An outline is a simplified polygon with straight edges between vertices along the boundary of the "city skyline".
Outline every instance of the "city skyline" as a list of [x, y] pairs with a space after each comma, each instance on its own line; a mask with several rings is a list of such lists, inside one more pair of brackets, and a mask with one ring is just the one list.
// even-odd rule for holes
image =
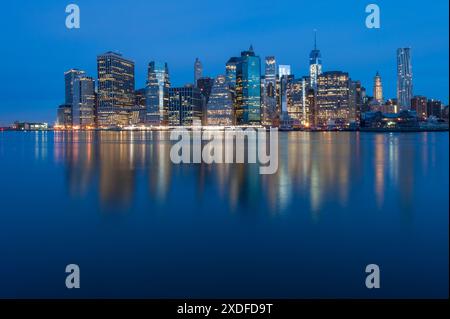
[[[381, 29], [371, 30], [365, 27], [365, 4], [356, 7], [350, 3], [320, 5], [307, 3], [301, 5], [294, 2], [285, 2], [292, 10], [283, 10], [284, 6], [270, 7], [263, 1], [256, 8], [250, 4], [243, 4], [241, 10], [233, 15], [231, 29], [221, 31], [219, 26], [225, 23], [225, 14], [218, 12], [217, 6], [206, 6], [204, 15], [187, 10], [186, 15], [200, 17], [194, 25], [186, 29], [168, 26], [167, 32], [157, 36], [151, 44], [145, 44], [134, 35], [146, 23], [136, 22], [129, 27], [118, 22], [110, 26], [115, 37], [101, 33], [104, 28], [94, 29], [94, 20], [98, 18], [101, 2], [93, 4], [80, 0], [82, 23], [80, 30], [68, 30], [63, 26], [64, 9], [45, 2], [38, 8], [27, 10], [28, 3], [21, 10], [10, 4], [5, 5], [12, 15], [3, 19], [18, 27], [18, 34], [27, 34], [21, 41], [4, 34], [10, 44], [4, 52], [13, 58], [5, 69], [8, 79], [0, 80], [2, 103], [0, 114], [0, 125], [8, 125], [16, 120], [43, 121], [51, 123], [55, 121], [54, 108], [64, 100], [60, 73], [73, 68], [83, 69], [89, 75], [94, 77], [96, 66], [92, 57], [112, 49], [122, 53], [136, 63], [136, 89], [145, 87], [146, 67], [151, 60], [162, 60], [167, 62], [171, 71], [171, 82], [175, 88], [192, 82], [192, 69], [196, 56], [203, 62], [203, 76], [215, 77], [224, 73], [224, 64], [230, 56], [236, 56], [252, 43], [260, 57], [275, 56], [279, 64], [289, 64], [297, 78], [308, 74], [309, 64], [308, 57], [313, 45], [314, 29], [318, 29], [317, 46], [322, 55], [323, 71], [342, 70], [361, 82], [366, 89], [371, 87], [374, 74], [378, 70], [383, 79], [384, 99], [395, 98], [397, 77], [395, 50], [402, 47], [412, 47], [412, 58], [414, 78], [414, 95], [424, 95], [448, 103], [448, 2], [443, 1], [436, 4], [433, 9], [423, 8], [419, 1], [408, 2], [408, 12], [399, 10], [400, 4], [392, 5], [385, 1], [377, 2], [381, 9], [382, 23]], [[155, 18], [155, 14], [146, 10], [148, 5], [138, 0], [125, 16], [124, 20], [147, 16]], [[39, 78], [35, 86], [27, 88], [33, 99], [23, 96], [23, 78]], [[37, 20], [41, 10], [48, 15], [48, 21], [40, 24], [36, 31], [29, 29]], [[33, 50], [40, 63], [24, 60], [23, 52]], [[190, 42], [186, 39], [175, 46], [167, 41], [172, 37], [181, 37], [187, 33]], [[114, 4], [107, 16], [117, 15], [122, 5]], [[306, 13], [319, 7], [320, 14], [312, 18], [306, 17]], [[423, 22], [423, 30], [411, 23], [419, 15]], [[342, 38], [339, 34], [349, 34], [348, 41], [342, 45]], [[157, 4], [157, 8], [165, 9], [173, 4]], [[282, 14], [292, 18], [280, 24]], [[231, 32], [236, 29], [245, 31], [243, 35]], [[187, 17], [181, 17], [181, 22], [187, 21]], [[49, 34], [44, 37], [38, 35], [45, 32]], [[218, 27], [210, 29], [209, 23]], [[44, 51], [51, 46], [52, 52]], [[344, 17], [349, 21], [342, 23]]]

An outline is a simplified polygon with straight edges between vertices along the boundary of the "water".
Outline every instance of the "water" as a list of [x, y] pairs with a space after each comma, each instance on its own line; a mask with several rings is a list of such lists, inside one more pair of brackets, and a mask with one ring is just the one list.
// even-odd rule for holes
[[[365, 298], [448, 297], [449, 166], [448, 133], [375, 134], [371, 133], [280, 133], [278, 174], [261, 176], [256, 164], [210, 165], [205, 164], [171, 165], [169, 154], [171, 143], [166, 132], [82, 132], [78, 133], [46, 132], [1, 132], [0, 137], [0, 297], [44, 298], [103, 297], [148, 298], [307, 298], [340, 297]], [[373, 262], [381, 267], [381, 290], [368, 290], [365, 286], [365, 266]], [[81, 290], [68, 290], [65, 286], [65, 266], [72, 263], [79, 264], [81, 271]]]

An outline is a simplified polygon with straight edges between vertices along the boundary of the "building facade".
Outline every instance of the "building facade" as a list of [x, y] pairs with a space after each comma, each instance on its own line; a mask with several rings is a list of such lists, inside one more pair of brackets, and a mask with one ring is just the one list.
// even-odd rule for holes
[[257, 125], [261, 124], [261, 72], [260, 57], [255, 55], [252, 45], [248, 51], [243, 51], [236, 67], [236, 97], [235, 116], [237, 125]]
[[215, 80], [211, 92], [207, 106], [207, 125], [228, 126], [233, 125], [233, 101], [232, 94], [228, 86], [226, 76], [220, 74]]
[[397, 97], [398, 103], [400, 110], [410, 109], [411, 105], [411, 100], [413, 96], [413, 80], [411, 58], [410, 48], [399, 48], [397, 51]]
[[170, 80], [169, 71], [167, 63], [153, 61], [148, 64], [148, 68], [146, 94], [146, 116], [145, 123], [158, 126], [163, 125], [168, 125], [169, 120], [169, 102], [170, 98], [169, 94], [170, 84]]
[[73, 127], [83, 128], [95, 126], [95, 81], [92, 77], [81, 75], [74, 79], [73, 84], [73, 92], [72, 115], [72, 123]]
[[262, 80], [262, 96], [261, 119], [263, 125], [273, 125], [274, 122], [277, 116], [277, 96], [276, 92], [277, 80], [277, 65], [276, 60], [274, 56], [269, 56], [265, 58], [265, 74]]
[[134, 89], [135, 85], [134, 62], [125, 58], [120, 54], [112, 52], [107, 52], [97, 57], [98, 83], [98, 125], [105, 126], [127, 125], [131, 123], [131, 118], [135, 105], [135, 100]]
[[184, 86], [186, 87], [174, 88], [169, 88], [169, 115], [168, 117], [170, 126], [191, 126], [196, 123], [200, 123], [202, 119], [203, 98], [199, 89], [193, 86]]
[[201, 62], [197, 57], [194, 64], [194, 86], [197, 86], [198, 80], [202, 78], [203, 76], [203, 66]]

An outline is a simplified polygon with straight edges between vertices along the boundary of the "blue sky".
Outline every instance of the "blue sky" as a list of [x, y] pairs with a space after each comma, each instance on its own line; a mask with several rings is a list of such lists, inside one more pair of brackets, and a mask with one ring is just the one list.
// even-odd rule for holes
[[[136, 62], [136, 88], [144, 87], [147, 64], [152, 60], [162, 60], [168, 62], [173, 85], [182, 85], [193, 80], [193, 62], [198, 56], [203, 63], [206, 75], [213, 76], [224, 73], [224, 65], [228, 58], [237, 55], [252, 44], [259, 56], [276, 55], [279, 64], [291, 64], [295, 76], [307, 74], [309, 53], [313, 45], [313, 29], [318, 29], [318, 46], [322, 53], [324, 70], [340, 70], [348, 72], [353, 79], [359, 79], [371, 93], [374, 74], [379, 71], [383, 80], [385, 97], [394, 97], [396, 85], [396, 48], [411, 47], [414, 79], [414, 93], [440, 99], [448, 104], [449, 70], [448, 0], [419, 1], [415, 0], [353, 0], [333, 1], [329, 0], [302, 1], [231, 0], [223, 1], [202, 0], [192, 1], [170, 0], [161, 1], [147, 0], [96, 0], [64, 1], [60, 0], [22, 1], [3, 2], [0, 17], [2, 75], [0, 79], [0, 125], [7, 125], [15, 120], [55, 122], [56, 107], [64, 101], [64, 71], [72, 67], [84, 69], [90, 75], [96, 78], [96, 55], [109, 50], [119, 51]], [[71, 3], [79, 5], [81, 12], [81, 29], [71, 31], [65, 27], [65, 6]], [[366, 29], [365, 24], [365, 6], [371, 3], [377, 3], [381, 10], [381, 29]]]

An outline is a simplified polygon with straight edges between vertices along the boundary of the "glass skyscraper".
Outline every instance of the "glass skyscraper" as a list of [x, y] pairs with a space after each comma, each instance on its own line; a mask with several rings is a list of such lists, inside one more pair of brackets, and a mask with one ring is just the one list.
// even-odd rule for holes
[[80, 76], [85, 74], [85, 71], [80, 70], [76, 69], [70, 69], [64, 73], [65, 77], [65, 104], [70, 105], [72, 105], [73, 101], [73, 83], [76, 77]]
[[98, 124], [101, 126], [122, 125], [126, 125], [130, 124], [132, 111], [135, 103], [134, 89], [135, 85], [134, 62], [123, 58], [121, 54], [111, 52], [107, 52], [97, 57], [98, 79]]
[[73, 92], [72, 115], [72, 123], [73, 127], [84, 128], [88, 126], [93, 126], [95, 123], [94, 113], [95, 107], [95, 80], [89, 76], [80, 75], [74, 79], [73, 84]]
[[233, 124], [233, 101], [231, 92], [228, 86], [226, 76], [220, 74], [215, 80], [211, 92], [207, 106], [207, 125], [219, 125], [228, 126]]
[[196, 122], [201, 123], [202, 117], [202, 112], [203, 100], [202, 95], [199, 89], [193, 86], [184, 86], [186, 87], [174, 88], [170, 88], [169, 91], [170, 98], [169, 103], [169, 125], [174, 126], [192, 126]]
[[149, 63], [148, 70], [148, 74], [146, 92], [146, 123], [159, 126], [160, 125], [167, 125], [168, 123], [169, 96], [170, 82], [169, 71], [167, 63], [157, 62], [153, 61]]
[[316, 91], [317, 91], [317, 86], [318, 78], [322, 73], [322, 59], [321, 55], [320, 50], [317, 49], [317, 40], [316, 33], [315, 31], [314, 44], [314, 49], [311, 51], [309, 59], [310, 69], [310, 83], [312, 88]]
[[203, 75], [203, 67], [201, 62], [197, 57], [194, 64], [194, 86], [196, 86], [198, 85], [198, 81]]
[[248, 51], [243, 51], [236, 66], [236, 108], [235, 112], [236, 122], [237, 125], [248, 125], [261, 124], [261, 68], [260, 57], [255, 55], [252, 45]]
[[262, 107], [262, 123], [265, 125], [272, 125], [276, 117], [277, 111], [277, 96], [276, 92], [277, 72], [277, 65], [276, 60], [274, 56], [268, 56], [265, 60], [265, 74], [263, 82]]
[[412, 71], [410, 48], [399, 48], [397, 51], [397, 95], [398, 105], [401, 110], [406, 109], [410, 109], [411, 104], [411, 100], [413, 96]]

